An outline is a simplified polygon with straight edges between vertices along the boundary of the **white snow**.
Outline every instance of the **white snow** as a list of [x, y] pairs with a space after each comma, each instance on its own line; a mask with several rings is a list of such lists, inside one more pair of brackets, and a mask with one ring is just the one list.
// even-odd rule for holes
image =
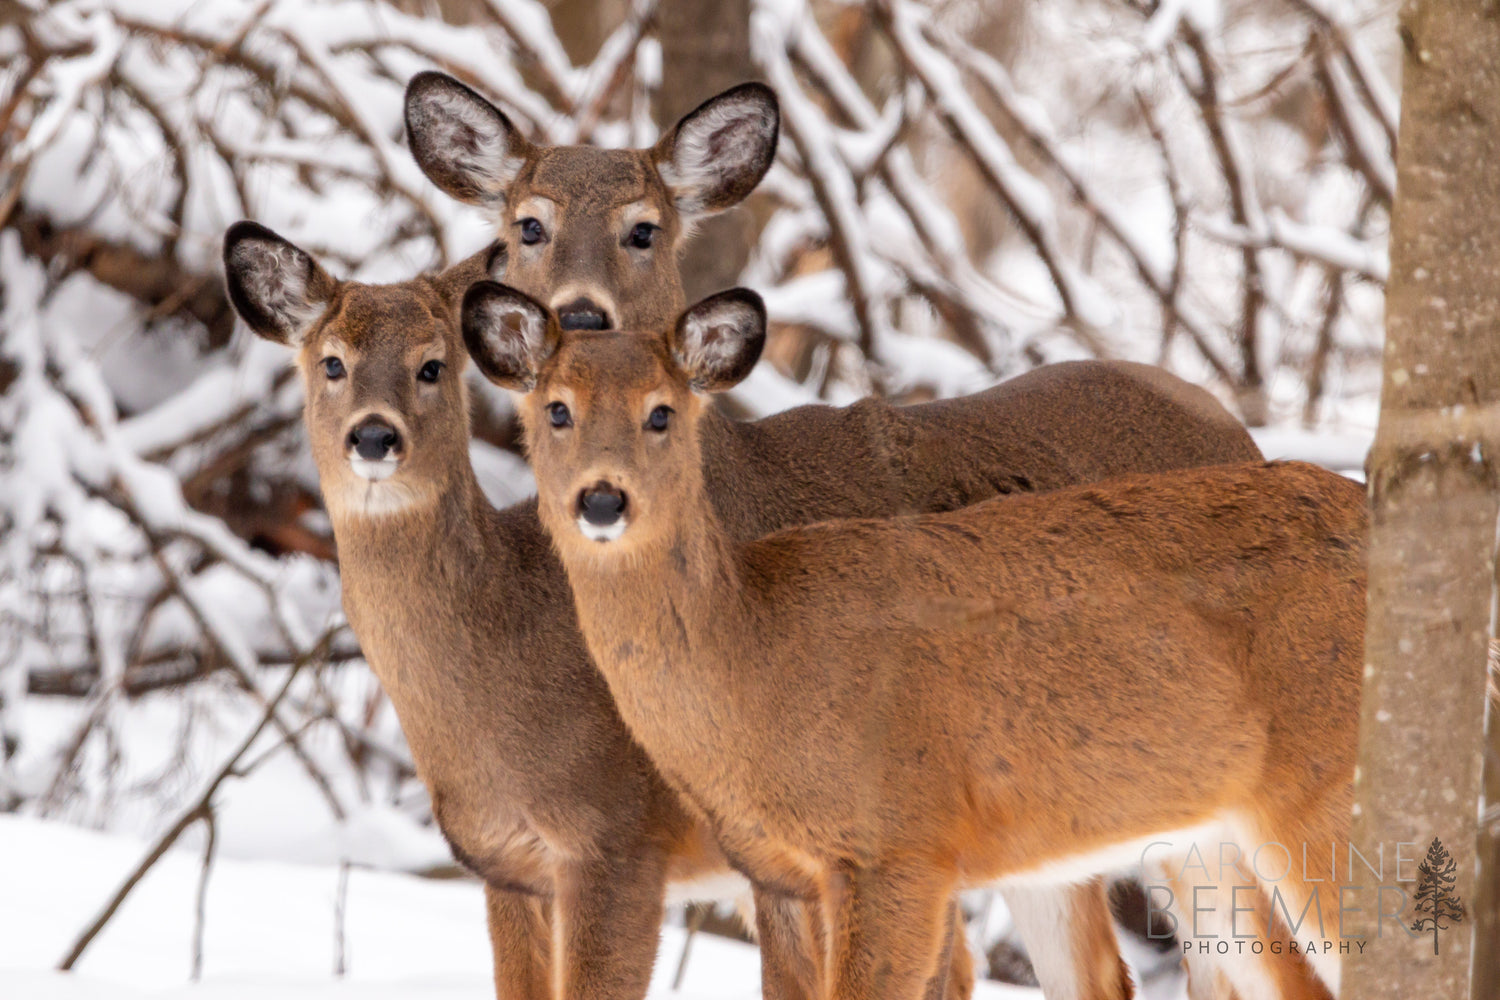
[[[487, 1000], [493, 996], [482, 896], [477, 882], [428, 879], [350, 868], [342, 908], [342, 947], [339, 934], [340, 870], [336, 866], [219, 859], [210, 873], [204, 914], [202, 982], [189, 985], [194, 935], [194, 905], [201, 865], [196, 851], [172, 851], [158, 863], [85, 954], [74, 975], [50, 972], [103, 900], [146, 849], [142, 842], [53, 823], [0, 815], [0, 995], [25, 1000], [97, 1000], [104, 997], [240, 1000], [273, 994], [307, 1000]], [[759, 958], [755, 947], [703, 934], [694, 937], [680, 992], [670, 989], [687, 937], [681, 926], [665, 926], [650, 995], [657, 998], [748, 1000], [759, 996]], [[977, 1000], [1038, 1000], [1039, 991], [982, 982], [976, 991]], [[344, 976], [333, 974], [340, 949], [344, 960]]]
[[1309, 462], [1362, 480], [1365, 460], [1373, 440], [1373, 432], [1332, 434], [1327, 432], [1313, 433], [1288, 428], [1252, 430], [1252, 436], [1267, 459], [1283, 459]]

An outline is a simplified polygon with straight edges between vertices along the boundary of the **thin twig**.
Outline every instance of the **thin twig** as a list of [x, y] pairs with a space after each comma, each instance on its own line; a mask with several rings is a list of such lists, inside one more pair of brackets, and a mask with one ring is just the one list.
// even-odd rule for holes
[[239, 774], [236, 766], [271, 722], [278, 707], [302, 669], [325, 656], [332, 634], [331, 629], [322, 636], [314, 647], [295, 661], [281, 685], [268, 702], [258, 721], [210, 779], [199, 794], [157, 840], [126, 877], [95, 918], [78, 937], [58, 966], [58, 971], [70, 971], [144, 876], [192, 825], [205, 817], [219, 788], [226, 779]]
[[207, 888], [215, 850], [217, 834], [216, 813], [210, 804], [204, 810], [201, 817], [206, 829], [204, 851], [196, 900], [191, 974], [189, 980], [196, 982], [202, 980]]
[[1394, 158], [1387, 150], [1375, 148], [1358, 120], [1359, 112], [1342, 65], [1334, 58], [1326, 43], [1321, 45], [1316, 64], [1317, 76], [1338, 135], [1351, 164], [1366, 180], [1385, 208], [1392, 206], [1395, 195], [1396, 174]]
[[[1258, 236], [1263, 230], [1263, 221], [1253, 177], [1222, 107], [1219, 71], [1206, 36], [1185, 18], [1178, 26], [1179, 36], [1192, 54], [1198, 71], [1195, 82], [1186, 71], [1180, 59], [1172, 60], [1182, 84], [1195, 101], [1229, 195], [1232, 218], [1237, 225]], [[1265, 422], [1264, 380], [1259, 357], [1260, 316], [1268, 295], [1258, 249], [1248, 245], [1241, 250], [1242, 280], [1239, 341], [1240, 371], [1236, 384], [1246, 420], [1255, 426]]]
[[685, 939], [674, 974], [671, 987], [673, 992], [679, 992], [684, 981], [694, 939], [701, 929], [706, 919], [708, 908], [707, 904], [689, 905], [687, 916]]
[[346, 930], [345, 926], [348, 890], [350, 877], [350, 864], [347, 858], [340, 861], [335, 901], [334, 918], [335, 951], [334, 974], [336, 978], [344, 978], [347, 972], [346, 945]]

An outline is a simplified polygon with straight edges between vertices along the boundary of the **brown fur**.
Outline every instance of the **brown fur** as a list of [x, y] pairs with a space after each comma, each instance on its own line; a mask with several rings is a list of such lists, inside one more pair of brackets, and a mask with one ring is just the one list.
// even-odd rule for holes
[[[1228, 817], [1264, 840], [1323, 843], [1347, 839], [1364, 615], [1365, 498], [1359, 485], [1309, 465], [1273, 464], [1196, 469], [979, 504], [959, 512], [822, 523], [747, 541], [707, 482], [716, 462], [699, 454], [717, 432], [685, 374], [659, 338], [621, 334], [565, 335], [522, 407], [540, 494], [540, 512], [568, 571], [585, 637], [626, 721], [668, 779], [709, 816], [725, 852], [761, 886], [825, 901], [836, 915], [834, 998], [916, 997], [940, 956], [946, 901], [957, 887], [1008, 876], [1140, 838]], [[628, 496], [627, 528], [617, 542], [593, 542], [576, 527], [578, 497], [601, 482]], [[982, 481], [1009, 467], [970, 454], [966, 463]], [[658, 405], [677, 411], [665, 434], [644, 426]], [[554, 430], [543, 408], [566, 403], [574, 425]], [[909, 456], [932, 454], [917, 428]], [[824, 459], [824, 474], [841, 481], [850, 471]], [[1328, 920], [1338, 905], [1322, 893]]]

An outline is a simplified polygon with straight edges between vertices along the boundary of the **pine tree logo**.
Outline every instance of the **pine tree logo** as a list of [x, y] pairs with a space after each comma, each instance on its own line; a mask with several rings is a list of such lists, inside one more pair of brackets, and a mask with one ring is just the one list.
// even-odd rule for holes
[[1449, 929], [1450, 925], [1442, 922], [1461, 923], [1465, 917], [1461, 898], [1454, 892], [1457, 876], [1457, 865], [1439, 839], [1434, 837], [1424, 861], [1419, 865], [1415, 909], [1419, 916], [1410, 926], [1413, 932], [1433, 931], [1434, 955], [1439, 954], [1439, 931]]

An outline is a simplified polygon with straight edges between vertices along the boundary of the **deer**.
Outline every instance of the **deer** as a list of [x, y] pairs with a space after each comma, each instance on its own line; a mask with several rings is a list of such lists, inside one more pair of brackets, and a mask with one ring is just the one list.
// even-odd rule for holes
[[[410, 148], [421, 169], [444, 193], [486, 211], [509, 252], [504, 282], [549, 305], [564, 329], [663, 329], [686, 306], [677, 260], [698, 220], [737, 205], [754, 189], [774, 160], [780, 117], [774, 93], [759, 83], [744, 84], [711, 98], [685, 116], [649, 150], [535, 145], [490, 101], [449, 75], [429, 71], [413, 77], [406, 90], [405, 117]], [[989, 412], [951, 402], [951, 432], [969, 441], [1001, 429], [1011, 446], [1029, 432], [1035, 439], [1019, 443], [1005, 481], [985, 481], [958, 456], [927, 475], [927, 458], [899, 442], [907, 423], [878, 402], [863, 403], [837, 419], [877, 444], [875, 454], [861, 441], [859, 454], [879, 460], [881, 449], [907, 464], [903, 472], [928, 481], [888, 489], [878, 513], [947, 508], [1004, 491], [1047, 488], [1126, 472], [1255, 459], [1262, 456], [1245, 430], [1211, 395], [1152, 366], [1104, 360], [1048, 366], [992, 391]], [[1064, 885], [1042, 892], [1006, 895], [1022, 937], [1037, 942], [1029, 951], [1048, 996], [1081, 1000], [1122, 1000], [1134, 992], [1119, 958], [1103, 885]], [[806, 432], [819, 435], [828, 414], [813, 411], [760, 425], [766, 433], [715, 420], [706, 433], [725, 447], [724, 469], [739, 465], [756, 479], [769, 479], [783, 469], [780, 435], [799, 438], [799, 420], [816, 418]], [[829, 517], [855, 508], [840, 504], [859, 482], [827, 477], [819, 484], [812, 468], [835, 450], [831, 445], [810, 458], [800, 474], [824, 489]], [[802, 502], [817, 498], [812, 490], [771, 512], [764, 529], [804, 520]], [[1058, 940], [1058, 926], [1075, 929], [1071, 941]], [[753, 519], [762, 515], [748, 508], [738, 514]]]
[[[1366, 507], [1360, 485], [1307, 464], [1254, 462], [1144, 474], [985, 501], [953, 511], [869, 518], [858, 513], [746, 538], [711, 489], [713, 416], [705, 400], [746, 378], [765, 344], [766, 312], [756, 293], [735, 289], [697, 303], [665, 332], [562, 331], [553, 312], [523, 293], [486, 280], [465, 294], [464, 342], [488, 379], [519, 392], [525, 443], [537, 480], [539, 515], [565, 568], [585, 641], [627, 725], [661, 771], [711, 822], [720, 848], [762, 892], [824, 902], [834, 1000], [919, 997], [944, 952], [946, 910], [955, 889], [1007, 879], [1021, 886], [1092, 877], [1157, 840], [1189, 844], [1204, 831], [1228, 831], [1247, 852], [1263, 842], [1327, 844], [1347, 839], [1356, 748], [1364, 623]], [[1286, 985], [1272, 957], [1229, 965], [1222, 975], [1241, 996], [1320, 996], [1337, 989], [1337, 951], [1310, 961], [1315, 981]], [[1308, 902], [1324, 930], [1337, 926], [1338, 895], [1315, 892], [1333, 862], [1313, 860], [1278, 885], [1297, 909]]]

